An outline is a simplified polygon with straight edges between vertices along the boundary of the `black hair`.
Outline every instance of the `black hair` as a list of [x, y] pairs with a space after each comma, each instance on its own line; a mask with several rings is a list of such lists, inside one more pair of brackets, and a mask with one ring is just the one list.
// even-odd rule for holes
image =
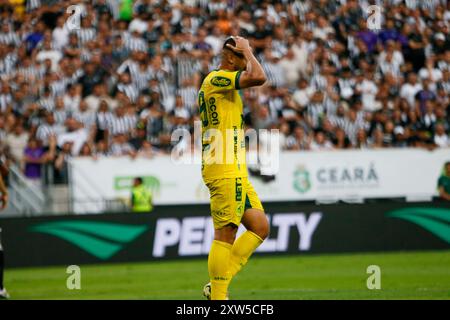
[[142, 184], [143, 183], [143, 179], [141, 177], [137, 177], [136, 176], [135, 181], [139, 182], [139, 184]]
[[224, 41], [223, 48], [223, 49], [227, 49], [227, 45], [229, 44], [233, 46], [233, 47], [236, 46], [236, 43], [233, 37], [229, 37]]
[[241, 58], [245, 57], [243, 55], [236, 52], [228, 48], [227, 45], [229, 44], [234, 47], [236, 47], [236, 42], [233, 37], [228, 37], [224, 42], [223, 47], [224, 51], [225, 49], [229, 50], [237, 56]]

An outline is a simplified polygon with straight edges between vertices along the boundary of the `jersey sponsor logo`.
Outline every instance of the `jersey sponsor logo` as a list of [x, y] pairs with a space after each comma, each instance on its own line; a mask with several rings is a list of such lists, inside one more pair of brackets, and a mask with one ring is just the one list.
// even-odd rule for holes
[[240, 178], [236, 178], [235, 183], [235, 201], [242, 201], [242, 179]]
[[217, 107], [215, 103], [216, 101], [214, 97], [211, 97], [208, 102], [209, 104], [209, 108], [211, 120], [212, 124], [215, 125], [219, 124], [218, 114], [217, 109]]
[[203, 91], [200, 91], [198, 97], [199, 110], [200, 116], [202, 123], [202, 127], [206, 128], [210, 124], [210, 120], [213, 125], [218, 125], [220, 121], [219, 120], [219, 115], [217, 111], [216, 100], [214, 97], [209, 98], [208, 103], [208, 107], [205, 100], [205, 96]]
[[209, 123], [207, 114], [206, 103], [204, 97], [204, 92], [202, 91], [200, 91], [198, 97], [199, 111], [202, 124], [203, 127], [207, 127]]
[[230, 85], [231, 84], [231, 80], [225, 77], [219, 76], [214, 76], [210, 81], [212, 85], [220, 87], [226, 87]]

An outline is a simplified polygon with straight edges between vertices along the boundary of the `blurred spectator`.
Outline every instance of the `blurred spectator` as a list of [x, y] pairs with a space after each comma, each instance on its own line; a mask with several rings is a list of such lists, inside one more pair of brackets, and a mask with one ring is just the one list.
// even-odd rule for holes
[[[116, 155], [155, 156], [172, 150], [171, 133], [180, 128], [192, 131], [198, 118], [197, 91], [204, 77], [218, 66], [223, 40], [232, 34], [247, 36], [268, 77], [267, 85], [243, 92], [244, 122], [247, 129], [280, 128], [281, 148], [294, 151], [306, 150], [405, 147], [449, 148], [450, 120], [450, 64], [449, 9], [447, 1], [385, 1], [381, 31], [370, 30], [365, 18], [366, 6], [379, 2], [366, 0], [320, 1], [305, 0], [273, 2], [269, 1], [120, 1], [98, 0], [84, 3], [79, 30], [69, 30], [66, 20], [68, 2], [55, 0], [49, 6], [41, 1], [30, 1], [21, 8], [3, 0], [0, 4], [3, 13], [0, 25], [0, 140], [10, 149], [11, 161], [29, 163], [24, 170], [37, 177], [38, 168], [54, 168], [60, 181], [65, 181], [63, 159], [82, 154], [97, 157]], [[32, 162], [25, 162], [25, 149], [34, 155]]]
[[84, 143], [80, 150], [79, 155], [81, 157], [91, 157], [93, 156], [93, 152], [91, 147], [89, 143]]
[[288, 150], [310, 150], [311, 146], [311, 137], [308, 136], [305, 132], [304, 128], [300, 126], [296, 126], [292, 135], [287, 137], [286, 142], [286, 146]]
[[407, 82], [401, 87], [400, 94], [401, 98], [405, 98], [408, 103], [410, 108], [414, 108], [415, 104], [415, 98], [417, 93], [422, 89], [422, 85], [421, 84], [417, 82], [417, 75], [414, 73], [409, 73], [407, 77]]
[[438, 180], [438, 189], [441, 199], [448, 201], [450, 201], [450, 162], [446, 162], [442, 173]]
[[122, 133], [118, 133], [120, 134], [116, 134], [113, 138], [113, 141], [111, 147], [111, 151], [112, 155], [117, 156], [121, 156], [128, 155], [134, 157], [136, 154], [136, 152], [130, 143], [128, 143], [126, 139], [126, 135]]
[[133, 150], [140, 150], [143, 144], [146, 140], [146, 130], [145, 125], [143, 122], [139, 122], [135, 130], [135, 136], [129, 140], [130, 145], [135, 149]]
[[138, 150], [138, 156], [141, 157], [149, 159], [153, 158], [158, 153], [148, 140], [144, 140], [142, 143], [142, 144]]
[[55, 176], [54, 180], [55, 184], [67, 184], [68, 182], [68, 160], [70, 159], [71, 155], [72, 142], [65, 142], [62, 146], [60, 150], [57, 154], [54, 163], [55, 172]]
[[311, 143], [310, 149], [314, 151], [330, 150], [334, 149], [332, 144], [328, 139], [323, 132], [319, 130], [315, 133], [313, 141]]
[[43, 164], [46, 162], [46, 153], [43, 147], [39, 145], [38, 139], [31, 138], [28, 142], [27, 146], [24, 151], [24, 158], [25, 164], [24, 173], [29, 182], [36, 186], [40, 186], [41, 182]]
[[23, 164], [24, 156], [24, 151], [28, 143], [29, 135], [25, 130], [22, 124], [19, 123], [14, 126], [14, 128], [6, 137], [5, 141], [10, 150], [11, 154], [14, 158], [14, 161], [21, 165]]
[[445, 148], [446, 147], [450, 147], [450, 140], [448, 134], [446, 134], [444, 125], [439, 123], [439, 124], [436, 125], [435, 130], [434, 139], [434, 143], [439, 147]]

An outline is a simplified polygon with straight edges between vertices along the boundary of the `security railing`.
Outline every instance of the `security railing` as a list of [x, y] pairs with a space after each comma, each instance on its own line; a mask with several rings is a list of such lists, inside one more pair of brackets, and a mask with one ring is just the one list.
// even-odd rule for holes
[[47, 208], [48, 203], [43, 189], [36, 186], [29, 182], [16, 165], [12, 164], [9, 168], [9, 172], [10, 202], [12, 209], [20, 215], [30, 216], [33, 215], [38, 215], [44, 212]]

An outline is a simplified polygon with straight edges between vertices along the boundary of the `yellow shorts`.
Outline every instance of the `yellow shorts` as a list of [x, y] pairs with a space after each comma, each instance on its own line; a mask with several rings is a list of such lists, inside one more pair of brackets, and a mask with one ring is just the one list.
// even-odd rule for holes
[[210, 204], [214, 227], [215, 229], [219, 229], [231, 223], [239, 227], [244, 211], [250, 208], [258, 209], [264, 211], [261, 203], [253, 187], [247, 177], [242, 178], [233, 178], [209, 180], [205, 180], [205, 184], [209, 188], [211, 204]]

